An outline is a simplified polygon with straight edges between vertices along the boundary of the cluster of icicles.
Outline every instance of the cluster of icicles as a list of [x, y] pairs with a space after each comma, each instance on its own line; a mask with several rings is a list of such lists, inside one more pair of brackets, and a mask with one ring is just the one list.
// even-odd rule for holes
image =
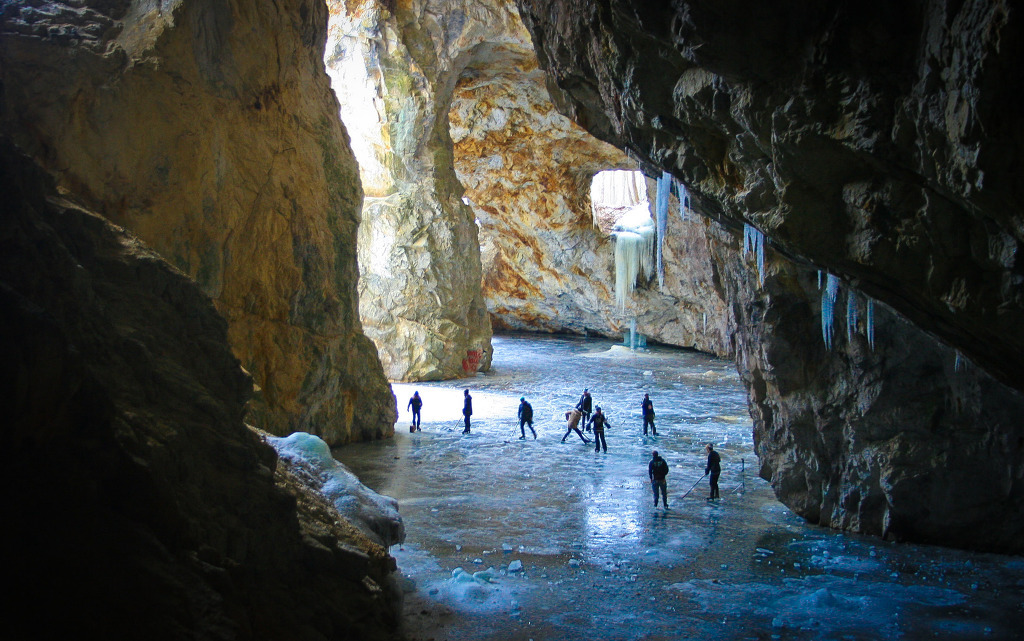
[[[840, 281], [837, 276], [818, 271], [818, 288], [822, 290], [821, 311], [822, 337], [827, 349], [831, 349], [833, 344], [835, 305], [840, 289]], [[847, 341], [851, 340], [854, 333], [858, 331], [858, 324], [860, 316], [857, 291], [848, 287], [847, 294], [846, 323], [847, 327]], [[864, 297], [865, 316], [864, 317], [865, 335], [872, 350], [875, 346], [874, 329], [874, 301], [868, 297]]]
[[616, 302], [619, 309], [624, 310], [628, 298], [635, 288], [638, 278], [650, 279], [656, 272], [660, 288], [664, 286], [663, 243], [667, 233], [667, 224], [670, 196], [675, 192], [679, 205], [678, 213], [683, 220], [689, 205], [689, 197], [684, 185], [666, 171], [657, 179], [657, 192], [655, 200], [655, 220], [651, 219], [649, 202], [646, 198], [646, 188], [643, 175], [640, 171], [609, 171], [596, 175], [592, 187], [592, 202], [617, 207], [630, 207], [629, 211], [615, 223], [612, 233], [616, 240], [615, 261], [616, 283]]

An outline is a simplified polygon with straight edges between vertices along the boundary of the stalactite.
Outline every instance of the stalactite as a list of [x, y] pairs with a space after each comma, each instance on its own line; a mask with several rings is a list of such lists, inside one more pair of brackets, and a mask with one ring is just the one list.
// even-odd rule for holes
[[656, 205], [655, 210], [657, 230], [657, 271], [659, 288], [664, 288], [664, 274], [663, 247], [667, 230], [667, 220], [671, 188], [674, 180], [669, 172], [663, 172], [657, 181]]
[[765, 277], [764, 262], [764, 245], [765, 241], [764, 234], [752, 226], [744, 223], [744, 244], [743, 253], [744, 257], [750, 251], [755, 252], [757, 264], [759, 285], [763, 286]]
[[849, 289], [847, 293], [847, 312], [846, 316], [847, 334], [848, 341], [852, 341], [853, 334], [857, 331], [858, 315], [858, 311], [856, 299], [856, 293], [853, 289]]
[[825, 288], [822, 293], [821, 306], [821, 312], [822, 332], [823, 340], [827, 349], [831, 350], [833, 341], [833, 332], [834, 306], [839, 290], [840, 281], [836, 275], [828, 274]]
[[866, 311], [865, 315], [866, 329], [866, 334], [870, 348], [874, 350], [875, 346], [874, 333], [874, 299], [868, 298], [866, 302]]

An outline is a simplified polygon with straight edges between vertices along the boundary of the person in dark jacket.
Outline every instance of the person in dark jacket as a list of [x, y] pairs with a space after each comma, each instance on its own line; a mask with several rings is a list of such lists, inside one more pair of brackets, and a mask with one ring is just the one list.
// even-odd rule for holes
[[529, 426], [535, 440], [537, 437], [536, 433], [532, 425], [533, 417], [533, 410], [531, 405], [526, 401], [525, 397], [521, 397], [521, 402], [518, 411], [519, 424], [521, 432], [521, 440], [525, 439], [525, 433], [524, 424]]
[[582, 433], [578, 426], [582, 415], [580, 411], [576, 409], [573, 409], [565, 413], [565, 417], [567, 421], [567, 430], [562, 439], [563, 444], [571, 432], [575, 431], [577, 434], [585, 444], [589, 444], [590, 442]]
[[657, 436], [657, 432], [655, 427], [654, 420], [655, 415], [653, 405], [648, 393], [645, 393], [641, 406], [643, 419], [643, 432], [646, 437], [649, 424], [653, 436]]
[[589, 430], [589, 420], [591, 416], [593, 407], [592, 402], [592, 398], [587, 388], [585, 388], [581, 397], [575, 407], [582, 414], [582, 424]]
[[605, 428], [610, 426], [600, 406], [598, 406], [588, 424], [588, 427], [592, 427], [594, 436], [595, 448], [595, 452], [601, 451], [602, 447], [604, 452], [607, 453], [607, 444], [605, 438]]
[[648, 467], [649, 477], [651, 481], [654, 497], [654, 508], [658, 507], [659, 495], [660, 491], [664, 508], [668, 510], [667, 497], [667, 481], [666, 477], [669, 472], [669, 467], [666, 461], [661, 457], [657, 451], [653, 451], [651, 460]]
[[420, 413], [422, 405], [422, 400], [417, 391], [414, 391], [413, 395], [410, 399], [407, 405], [407, 410], [411, 408], [412, 414], [412, 425], [416, 431], [420, 431], [420, 427], [421, 417]]
[[705, 474], [710, 473], [710, 493], [709, 500], [720, 498], [718, 481], [721, 473], [721, 460], [719, 454], [713, 449], [713, 445], [709, 443], [706, 447], [706, 451], [708, 455]]
[[463, 411], [465, 428], [462, 433], [466, 434], [470, 433], [471, 416], [473, 412], [472, 405], [472, 398], [469, 392], [469, 389], [464, 389], [464, 404]]

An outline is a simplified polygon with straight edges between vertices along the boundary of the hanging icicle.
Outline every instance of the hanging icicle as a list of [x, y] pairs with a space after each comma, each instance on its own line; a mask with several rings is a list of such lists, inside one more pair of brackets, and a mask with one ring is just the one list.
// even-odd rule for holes
[[743, 255], [746, 256], [748, 252], [754, 252], [756, 256], [758, 271], [759, 284], [763, 287], [765, 278], [764, 261], [764, 234], [752, 226], [744, 223], [744, 242]]
[[869, 345], [873, 351], [875, 347], [874, 334], [874, 302], [872, 298], [867, 298], [866, 305], [865, 321], [866, 325], [866, 334]]
[[818, 283], [817, 288], [819, 291], [822, 287], [823, 283], [823, 271], [818, 269], [817, 273], [818, 279]]
[[690, 208], [690, 200], [688, 192], [684, 184], [673, 178], [673, 185], [677, 198], [680, 218], [683, 220], [687, 220], [687, 212]]
[[826, 286], [822, 294], [821, 305], [821, 311], [822, 333], [824, 343], [827, 349], [831, 351], [833, 340], [834, 305], [839, 291], [840, 282], [837, 276], [828, 273], [827, 278]]
[[847, 295], [847, 312], [846, 316], [847, 334], [847, 341], [852, 342], [853, 334], [857, 331], [858, 315], [858, 310], [856, 300], [856, 294], [853, 289], [849, 289]]
[[641, 274], [646, 278], [650, 278], [654, 273], [654, 262], [655, 228], [650, 216], [646, 203], [641, 203], [631, 210], [616, 223], [613, 233], [616, 239], [615, 258], [616, 286], [616, 301], [620, 310], [624, 310], [627, 299], [634, 289], [638, 278]]
[[964, 359], [961, 353], [957, 349], [955, 352], [954, 371], [959, 372], [964, 369]]
[[663, 247], [667, 230], [667, 220], [670, 196], [673, 180], [671, 174], [663, 171], [657, 182], [656, 206], [655, 210], [657, 230], [657, 271], [659, 288], [664, 288], [664, 276]]

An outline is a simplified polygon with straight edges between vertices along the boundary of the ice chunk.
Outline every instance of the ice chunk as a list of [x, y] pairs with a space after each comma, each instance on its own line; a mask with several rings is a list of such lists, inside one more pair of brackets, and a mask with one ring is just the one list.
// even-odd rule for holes
[[511, 553], [512, 552], [514, 548], [511, 544], [507, 543], [503, 543], [501, 547], [502, 547], [503, 552], [507, 553]]
[[523, 570], [523, 565], [521, 561], [517, 559], [510, 562], [507, 569], [509, 573], [519, 572]]
[[404, 525], [398, 511], [398, 504], [395, 499], [378, 494], [361, 483], [358, 478], [332, 456], [329, 446], [317, 436], [302, 432], [297, 432], [285, 437], [268, 437], [267, 441], [277, 452], [280, 458], [289, 465], [293, 473], [309, 485], [317, 489], [333, 503], [338, 512], [373, 540], [387, 547], [405, 541]]

